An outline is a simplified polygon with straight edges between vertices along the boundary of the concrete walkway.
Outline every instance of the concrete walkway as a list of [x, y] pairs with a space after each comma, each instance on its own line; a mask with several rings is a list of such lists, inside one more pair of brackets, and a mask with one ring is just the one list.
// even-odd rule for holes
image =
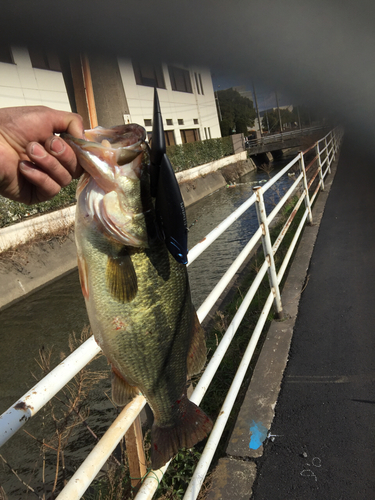
[[251, 383], [227, 448], [227, 457], [220, 460], [214, 475], [214, 486], [209, 495], [210, 500], [254, 499], [259, 500], [373, 500], [375, 496], [375, 298], [374, 288], [375, 266], [375, 157], [361, 156], [355, 143], [347, 134], [342, 148], [335, 178], [329, 192], [321, 193], [314, 209], [316, 226], [306, 227], [283, 292], [284, 307], [288, 314], [287, 321], [272, 324], [253, 375]]

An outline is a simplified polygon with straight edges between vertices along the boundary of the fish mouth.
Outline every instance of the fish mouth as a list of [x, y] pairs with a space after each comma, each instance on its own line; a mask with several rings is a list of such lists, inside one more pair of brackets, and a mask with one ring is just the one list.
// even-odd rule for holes
[[139, 125], [135, 124], [129, 124], [106, 128], [98, 126], [84, 131], [84, 139], [77, 138], [65, 133], [61, 134], [61, 138], [65, 140], [74, 151], [82, 168], [96, 181], [99, 186], [107, 192], [113, 190], [116, 182], [116, 178], [119, 175], [135, 179], [140, 177], [141, 171], [141, 161], [134, 162], [135, 159], [145, 151], [146, 147], [145, 143], [146, 135], [145, 129]]
[[85, 130], [84, 135], [86, 140], [97, 145], [105, 149], [111, 149], [118, 152], [119, 165], [124, 164], [124, 160], [126, 156], [125, 151], [142, 152], [141, 145], [145, 140], [146, 136], [146, 132], [144, 128], [136, 124], [131, 124], [127, 125], [122, 125], [109, 128], [97, 127], [93, 129]]

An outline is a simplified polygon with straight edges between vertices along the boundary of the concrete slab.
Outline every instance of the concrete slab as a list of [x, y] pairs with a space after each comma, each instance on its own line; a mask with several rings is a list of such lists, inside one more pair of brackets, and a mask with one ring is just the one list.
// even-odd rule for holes
[[212, 488], [208, 493], [206, 497], [207, 500], [242, 500], [250, 497], [252, 493], [252, 485], [256, 476], [256, 467], [254, 463], [250, 462], [239, 461], [232, 458], [221, 458], [212, 475]]
[[0, 260], [0, 311], [40, 288], [74, 270], [77, 266], [76, 249], [73, 232], [62, 242], [55, 239], [47, 242], [41, 242], [30, 247], [21, 248], [19, 254], [15, 253], [12, 259]]

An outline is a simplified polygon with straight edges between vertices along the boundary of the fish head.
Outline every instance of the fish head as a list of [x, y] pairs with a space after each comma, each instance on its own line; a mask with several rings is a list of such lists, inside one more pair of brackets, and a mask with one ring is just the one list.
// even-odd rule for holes
[[96, 224], [96, 228], [107, 236], [124, 245], [139, 247], [148, 245], [146, 214], [150, 213], [153, 207], [150, 196], [146, 196], [149, 189], [148, 159], [145, 128], [135, 124], [130, 124], [108, 128], [98, 127], [85, 131], [83, 139], [76, 138], [68, 134], [61, 134], [62, 138], [69, 144], [76, 154], [78, 161], [85, 171], [84, 175], [77, 188], [77, 195], [78, 205], [88, 221], [92, 221]]

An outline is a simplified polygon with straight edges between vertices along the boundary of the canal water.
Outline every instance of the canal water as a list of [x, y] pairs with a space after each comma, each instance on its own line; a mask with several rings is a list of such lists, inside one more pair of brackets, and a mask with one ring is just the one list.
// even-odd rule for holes
[[[0, 414], [36, 383], [36, 377], [41, 378], [42, 372], [38, 364], [40, 349], [52, 350], [50, 366], [54, 367], [70, 353], [68, 338], [74, 332], [79, 337], [88, 320], [76, 270], [0, 313], [1, 364], [0, 371]], [[0, 449], [1, 455], [26, 483], [31, 485], [42, 497], [44, 482], [47, 492], [51, 492], [56, 470], [56, 452], [59, 434], [56, 429], [61, 428], [60, 436], [63, 444], [71, 429], [63, 429], [62, 424], [65, 406], [60, 402], [54, 401], [53, 406], [48, 405], [23, 427], [26, 431], [21, 430]], [[189, 267], [189, 276], [194, 304], [197, 309], [248, 241], [257, 228], [256, 207], [252, 207], [237, 221]], [[274, 168], [270, 174], [261, 171], [249, 173], [238, 181], [235, 187], [222, 189], [187, 209], [190, 248], [200, 241], [214, 228], [252, 195], [253, 186], [264, 183], [294, 156], [283, 158], [282, 162], [274, 162]], [[97, 383], [89, 381], [86, 390], [90, 390], [90, 407], [86, 412], [86, 422], [99, 438], [118, 413], [110, 401], [110, 378], [106, 359], [102, 356], [89, 366], [96, 371], [100, 371], [101, 380]], [[75, 426], [64, 452], [66, 474], [69, 478], [87, 453], [94, 445], [95, 439], [83, 425]], [[4, 488], [9, 500], [18, 500], [26, 497], [27, 490], [9, 470], [0, 457], [0, 485]], [[293, 181], [285, 175], [267, 194], [268, 212]], [[43, 439], [47, 446], [45, 456], [40, 452]], [[46, 465], [43, 480], [43, 463], [44, 457]], [[28, 496], [33, 499], [34, 494], [29, 491]]]

